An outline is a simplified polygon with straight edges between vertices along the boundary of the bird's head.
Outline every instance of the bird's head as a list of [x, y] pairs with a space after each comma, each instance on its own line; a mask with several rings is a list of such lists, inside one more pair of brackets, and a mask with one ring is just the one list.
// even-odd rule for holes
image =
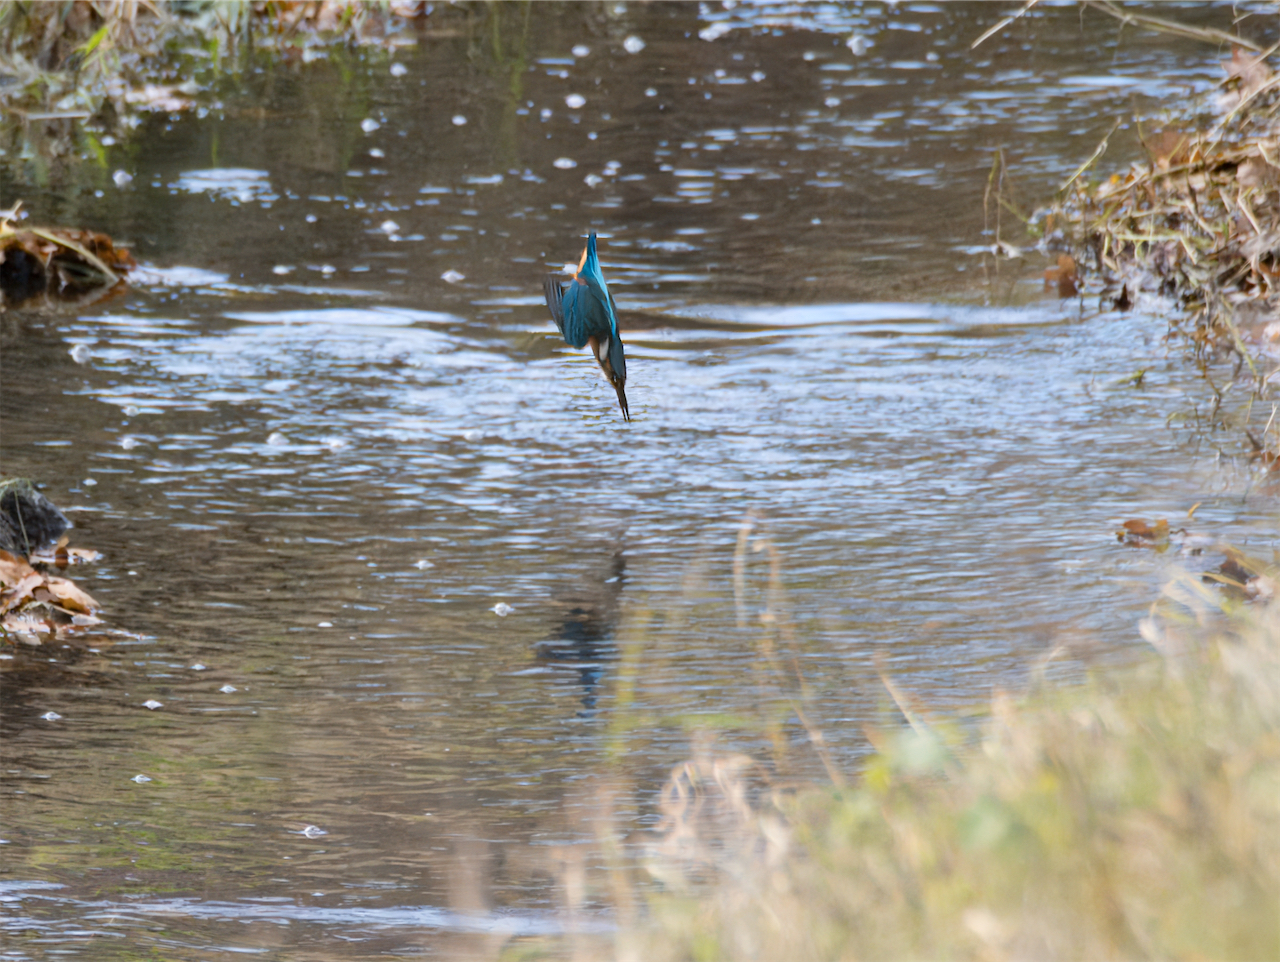
[[579, 262], [576, 278], [585, 282], [585, 275], [600, 275], [600, 270], [597, 249], [597, 236], [595, 232], [591, 232]]

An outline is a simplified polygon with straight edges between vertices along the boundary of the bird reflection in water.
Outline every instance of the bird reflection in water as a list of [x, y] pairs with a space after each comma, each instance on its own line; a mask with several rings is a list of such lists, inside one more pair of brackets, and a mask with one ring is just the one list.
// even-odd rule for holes
[[621, 593], [625, 578], [625, 553], [620, 544], [608, 562], [604, 564], [588, 579], [554, 597], [552, 603], [559, 613], [557, 626], [536, 648], [539, 662], [575, 668], [582, 689], [580, 717], [594, 713], [598, 688], [608, 664], [616, 655], [617, 649], [614, 638], [619, 618]]

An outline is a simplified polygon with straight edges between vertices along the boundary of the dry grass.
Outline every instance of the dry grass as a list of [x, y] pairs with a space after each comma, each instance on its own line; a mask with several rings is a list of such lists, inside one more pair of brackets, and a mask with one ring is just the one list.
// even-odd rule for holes
[[772, 791], [751, 759], [706, 752], [674, 769], [662, 796], [663, 823], [647, 864], [658, 885], [638, 886], [628, 898], [644, 907], [619, 933], [610, 954], [627, 960], [932, 958], [985, 959], [1175, 958], [1256, 959], [1280, 957], [1280, 635], [1280, 607], [1258, 605], [1242, 608], [1218, 590], [1188, 576], [1171, 584], [1141, 630], [1160, 654], [1138, 668], [1095, 674], [1076, 689], [1037, 686], [1023, 698], [997, 692], [978, 743], [904, 704], [912, 724], [873, 737], [878, 750], [855, 787]]
[[6, 75], [6, 83], [0, 90], [0, 104], [10, 120], [24, 123], [52, 119], [87, 119], [111, 102], [122, 113], [127, 105], [118, 81], [144, 69], [142, 61], [160, 55], [160, 39], [174, 24], [161, 5], [130, 0], [102, 0], [92, 3], [81, 0], [16, 1], [0, 5], [0, 71]]

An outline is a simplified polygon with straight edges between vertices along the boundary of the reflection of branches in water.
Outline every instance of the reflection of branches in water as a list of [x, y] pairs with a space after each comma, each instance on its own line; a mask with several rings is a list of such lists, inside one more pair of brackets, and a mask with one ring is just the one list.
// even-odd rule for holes
[[1166, 422], [1173, 429], [1182, 428], [1186, 434], [1183, 444], [1191, 445], [1189, 453], [1196, 454], [1207, 444], [1221, 461], [1262, 461], [1269, 465], [1275, 460], [1280, 440], [1272, 436], [1275, 424], [1272, 413], [1274, 406], [1258, 388], [1258, 380], [1251, 374], [1245, 375], [1244, 360], [1235, 349], [1217, 353], [1197, 350], [1194, 356], [1194, 363], [1208, 390], [1208, 398], [1187, 398], [1190, 410], [1169, 413]]
[[[1162, 340], [1168, 348], [1164, 358], [1173, 364], [1184, 364], [1195, 369], [1204, 385], [1204, 390], [1189, 388], [1184, 394], [1180, 408], [1167, 412], [1164, 423], [1174, 435], [1174, 443], [1190, 457], [1200, 457], [1206, 447], [1220, 463], [1239, 464], [1251, 470], [1250, 465], [1260, 462], [1269, 466], [1274, 463], [1280, 450], [1280, 437], [1275, 436], [1274, 405], [1269, 399], [1269, 383], [1280, 368], [1264, 369], [1270, 360], [1266, 355], [1249, 353], [1246, 343], [1233, 340], [1211, 341], [1195, 331], [1188, 331], [1184, 320], [1171, 322], [1171, 329]], [[1144, 381], [1140, 378], [1132, 380], [1135, 387], [1143, 387]], [[1086, 394], [1094, 399], [1091, 389], [1085, 387]]]

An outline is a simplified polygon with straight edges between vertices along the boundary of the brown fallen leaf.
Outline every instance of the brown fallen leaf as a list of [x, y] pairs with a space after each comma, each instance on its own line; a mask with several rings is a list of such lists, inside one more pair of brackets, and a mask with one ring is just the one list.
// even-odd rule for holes
[[1227, 549], [1225, 558], [1218, 568], [1204, 573], [1202, 580], [1209, 583], [1215, 583], [1230, 595], [1242, 599], [1269, 599], [1275, 596], [1276, 590], [1276, 581], [1263, 570], [1264, 566], [1257, 562], [1247, 558], [1234, 549]]
[[111, 238], [104, 234], [79, 229], [30, 227], [16, 228], [5, 217], [0, 217], [0, 262], [6, 265], [0, 280], [0, 298], [15, 304], [44, 292], [65, 300], [90, 290], [116, 287], [123, 275], [137, 265], [127, 249], [115, 246]]
[[0, 627], [6, 633], [27, 644], [34, 645], [41, 644], [38, 634], [54, 634], [56, 627], [34, 612], [25, 611], [20, 613], [10, 612], [4, 614], [0, 620]]
[[20, 604], [28, 598], [33, 596], [44, 585], [45, 577], [37, 572], [32, 571], [11, 589], [0, 594], [0, 613], [6, 612]]
[[39, 550], [32, 553], [29, 559], [31, 563], [53, 564], [60, 568], [70, 565], [94, 562], [101, 558], [101, 553], [93, 549], [73, 547], [56, 547], [56, 548]]
[[1241, 187], [1264, 188], [1269, 187], [1275, 183], [1279, 172], [1264, 159], [1259, 157], [1247, 159], [1239, 164], [1236, 171], [1237, 181]]
[[89, 614], [101, 609], [101, 605], [86, 592], [68, 579], [48, 575], [45, 579], [45, 585], [60, 607], [73, 611]]
[[1218, 571], [1220, 575], [1234, 582], [1241, 587], [1253, 577], [1253, 573], [1243, 566], [1239, 558], [1229, 554], [1219, 567]]
[[1059, 254], [1056, 267], [1046, 269], [1043, 274], [1046, 288], [1056, 283], [1058, 290], [1059, 296], [1064, 298], [1076, 295], [1078, 291], [1078, 272], [1076, 262], [1069, 254]]
[[1168, 521], [1162, 518], [1151, 524], [1141, 519], [1133, 519], [1123, 522], [1122, 529], [1116, 532], [1118, 540], [1123, 543], [1135, 546], [1150, 546], [1168, 543], [1170, 532]]
[[14, 586], [18, 584], [25, 578], [34, 573], [34, 569], [24, 560], [13, 555], [6, 551], [0, 550], [0, 584], [8, 586]]
[[1272, 79], [1273, 72], [1261, 57], [1237, 47], [1232, 50], [1232, 60], [1222, 63], [1226, 76], [1221, 86], [1230, 93], [1223, 95], [1222, 102], [1224, 109], [1232, 109], [1244, 100], [1256, 94]]
[[1175, 129], [1165, 129], [1146, 137], [1138, 135], [1152, 162], [1158, 169], [1167, 170], [1172, 166], [1186, 163], [1190, 155], [1189, 147], [1193, 139], [1190, 133]]

